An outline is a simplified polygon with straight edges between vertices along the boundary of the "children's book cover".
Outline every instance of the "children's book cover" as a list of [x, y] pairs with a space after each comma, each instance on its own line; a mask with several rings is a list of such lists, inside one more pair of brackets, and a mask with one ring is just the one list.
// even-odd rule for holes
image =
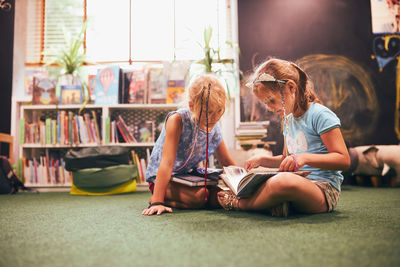
[[87, 85], [89, 90], [90, 98], [91, 102], [94, 102], [95, 94], [96, 79], [96, 75], [95, 74], [92, 74], [88, 75], [88, 83]]
[[27, 96], [32, 96], [33, 91], [34, 87], [34, 79], [42, 78], [46, 78], [49, 77], [49, 72], [41, 68], [31, 67], [26, 67], [25, 70], [25, 88], [24, 95]]
[[56, 78], [44, 77], [39, 77], [33, 76], [33, 81], [32, 104], [57, 104], [56, 89], [57, 80]]
[[168, 80], [167, 84], [167, 88], [166, 93], [167, 93], [166, 98], [166, 103], [169, 104], [179, 103], [183, 101], [184, 97], [185, 87], [185, 80]]
[[131, 79], [129, 84], [128, 99], [128, 103], [135, 104], [143, 104], [147, 103], [147, 70], [143, 69], [139, 69], [141, 70], [133, 70], [131, 75]]
[[96, 77], [95, 90], [95, 104], [118, 104], [118, 99], [120, 80], [120, 66], [109, 66], [99, 70]]
[[143, 121], [137, 125], [135, 125], [134, 130], [134, 135], [135, 139], [139, 142], [154, 142], [155, 131], [154, 122], [152, 121]]
[[60, 88], [60, 103], [63, 104], [81, 104], [82, 102], [82, 86], [80, 85], [61, 85]]
[[150, 68], [149, 71], [149, 102], [152, 104], [165, 104], [166, 102], [166, 90], [164, 73], [162, 68]]
[[128, 103], [128, 99], [129, 89], [132, 78], [133, 70], [131, 69], [127, 69], [123, 68], [121, 72], [122, 74], [122, 82], [121, 89], [119, 93], [119, 103]]

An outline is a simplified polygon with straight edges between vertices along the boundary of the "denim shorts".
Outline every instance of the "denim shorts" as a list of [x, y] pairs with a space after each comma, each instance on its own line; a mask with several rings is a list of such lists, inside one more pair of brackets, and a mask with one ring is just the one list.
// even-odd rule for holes
[[321, 189], [325, 196], [326, 201], [328, 209], [328, 212], [332, 212], [335, 208], [338, 202], [340, 195], [340, 191], [339, 191], [335, 188], [328, 182], [316, 181], [315, 180], [311, 182], [313, 182]]

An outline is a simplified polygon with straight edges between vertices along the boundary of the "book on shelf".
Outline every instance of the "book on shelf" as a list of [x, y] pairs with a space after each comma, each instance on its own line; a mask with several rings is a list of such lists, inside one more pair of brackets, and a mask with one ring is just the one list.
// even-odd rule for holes
[[125, 130], [121, 125], [120, 121], [116, 121], [115, 123], [117, 128], [119, 131], [119, 132], [121, 135], [125, 143], [130, 143], [130, 141]]
[[[253, 194], [262, 184], [270, 178], [282, 172], [279, 172], [278, 169], [272, 168], [257, 167], [249, 171], [241, 167], [237, 166], [229, 166], [224, 168], [224, 173], [220, 175], [223, 181], [226, 185], [235, 195], [240, 196], [249, 196]], [[305, 177], [312, 172], [306, 171], [296, 171], [295, 174]]]
[[125, 121], [121, 115], [118, 115], [118, 120], [120, 123], [124, 131], [125, 132], [126, 132], [127, 137], [130, 143], [131, 142], [137, 142], [137, 140], [131, 132], [129, 128], [125, 122]]
[[57, 80], [58, 79], [54, 78], [39, 76], [34, 76], [33, 79], [32, 103], [33, 104], [47, 105], [48, 104], [57, 104], [58, 102], [56, 96], [56, 88]]
[[[171, 178], [171, 181], [183, 184], [191, 187], [196, 186], [204, 186], [205, 184], [205, 169], [203, 168], [197, 168], [188, 173], [178, 174], [173, 174]], [[220, 178], [219, 175], [221, 174], [223, 170], [222, 169], [208, 168], [207, 171], [207, 185], [217, 185]]]
[[88, 81], [87, 85], [91, 102], [92, 103], [94, 103], [95, 95], [96, 79], [96, 74], [89, 74], [88, 77]]
[[105, 144], [109, 144], [111, 139], [111, 124], [110, 119], [111, 118], [107, 117], [105, 119], [105, 133], [104, 142]]
[[131, 69], [122, 68], [121, 73], [122, 77], [121, 81], [122, 81], [121, 87], [119, 93], [119, 103], [124, 104], [128, 103], [128, 100], [129, 88], [132, 78], [133, 70]]
[[119, 66], [109, 66], [98, 70], [96, 78], [95, 91], [95, 101], [94, 99], [95, 104], [118, 104], [119, 92], [121, 75], [121, 71]]
[[145, 69], [140, 69], [136, 70], [132, 70], [130, 77], [128, 93], [127, 100], [128, 103], [133, 104], [146, 104], [147, 102], [147, 94], [148, 90], [147, 85], [147, 70]]
[[102, 138], [101, 137], [100, 129], [97, 115], [95, 111], [93, 110], [90, 112], [92, 113], [93, 121], [95, 132], [96, 137], [98, 141], [98, 143], [101, 143]]
[[52, 143], [51, 140], [51, 132], [52, 134], [51, 127], [51, 120], [50, 118], [46, 118], [45, 121], [45, 127], [46, 145], [50, 145]]
[[267, 133], [267, 126], [269, 125], [269, 121], [255, 121], [253, 122], [240, 122], [239, 125], [236, 130], [236, 136], [243, 139], [248, 139], [251, 137], [256, 138], [260, 138], [264, 137]]
[[165, 78], [163, 68], [159, 68], [153, 67], [148, 69], [148, 90], [149, 94], [148, 99], [149, 99], [149, 103], [154, 104], [165, 104], [166, 102], [166, 88], [165, 83], [166, 85]]
[[65, 170], [65, 164], [62, 157], [56, 153], [50, 152], [48, 155], [35, 157], [30, 159], [26, 158], [21, 159], [21, 166], [23, 175], [22, 178], [26, 186], [35, 186], [58, 185], [64, 185], [69, 186], [71, 183], [71, 173]]
[[25, 88], [24, 95], [27, 96], [32, 96], [34, 84], [34, 79], [48, 77], [49, 75], [48, 71], [44, 68], [30, 67], [25, 67]]
[[168, 80], [167, 84], [166, 93], [166, 103], [169, 104], [174, 104], [182, 102], [184, 97], [185, 87], [185, 80]]
[[155, 131], [154, 122], [149, 120], [145, 121], [143, 121], [138, 124], [134, 126], [134, 138], [140, 142], [154, 142]]
[[61, 85], [60, 88], [60, 96], [59, 103], [62, 104], [81, 104], [82, 102], [82, 86], [80, 85]]

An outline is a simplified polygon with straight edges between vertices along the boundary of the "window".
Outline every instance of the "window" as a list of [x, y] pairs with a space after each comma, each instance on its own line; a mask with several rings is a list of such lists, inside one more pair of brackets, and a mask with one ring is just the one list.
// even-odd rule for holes
[[[96, 62], [117, 62], [179, 60], [194, 60], [202, 57], [203, 29], [208, 26], [213, 27], [212, 47], [223, 47], [226, 41], [231, 34], [231, 26], [228, 22], [231, 11], [229, 7], [230, 0], [119, 0], [115, 1], [99, 0], [29, 0], [27, 48], [26, 63], [39, 63], [51, 61], [67, 38], [78, 33], [84, 20], [88, 21], [85, 40], [85, 51], [89, 61]], [[224, 58], [228, 55], [220, 55]]]

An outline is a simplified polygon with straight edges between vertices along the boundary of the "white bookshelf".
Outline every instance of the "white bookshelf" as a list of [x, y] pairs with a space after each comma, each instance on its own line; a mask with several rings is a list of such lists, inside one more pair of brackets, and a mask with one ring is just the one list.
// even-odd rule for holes
[[[23, 130], [25, 134], [25, 124], [33, 124], [46, 119], [56, 120], [61, 111], [70, 112], [77, 115], [83, 105], [27, 105], [23, 102], [16, 101], [16, 105], [19, 109], [15, 118], [20, 118], [14, 122], [14, 137], [18, 151], [18, 158], [22, 158], [29, 159], [45, 157], [49, 158], [49, 155], [57, 154], [61, 158], [68, 150], [76, 148], [102, 146], [118, 146], [131, 147], [137, 154], [141, 155], [145, 158], [149, 151], [145, 151], [151, 149], [154, 145], [156, 129], [153, 130], [153, 137], [151, 142], [132, 142], [128, 143], [122, 142], [115, 143], [110, 140], [106, 140], [106, 136], [111, 136], [106, 131], [107, 117], [111, 121], [116, 120], [117, 116], [122, 116], [128, 126], [133, 127], [143, 121], [153, 121], [155, 128], [160, 122], [163, 122], [167, 113], [177, 109], [179, 105], [173, 104], [130, 104], [108, 105], [97, 105], [89, 104], [84, 107], [82, 114], [95, 112], [98, 119], [99, 130], [101, 138], [97, 142], [85, 143], [74, 143], [68, 144], [55, 142], [47, 143], [45, 140], [29, 142], [25, 136], [22, 140], [21, 131]], [[52, 189], [69, 188], [71, 183], [58, 183], [28, 182], [27, 186], [35, 188]], [[147, 190], [147, 184], [138, 184], [138, 190]], [[20, 129], [20, 121], [23, 120], [24, 127]], [[30, 179], [28, 176], [24, 179]], [[38, 180], [43, 182], [43, 179]]]

